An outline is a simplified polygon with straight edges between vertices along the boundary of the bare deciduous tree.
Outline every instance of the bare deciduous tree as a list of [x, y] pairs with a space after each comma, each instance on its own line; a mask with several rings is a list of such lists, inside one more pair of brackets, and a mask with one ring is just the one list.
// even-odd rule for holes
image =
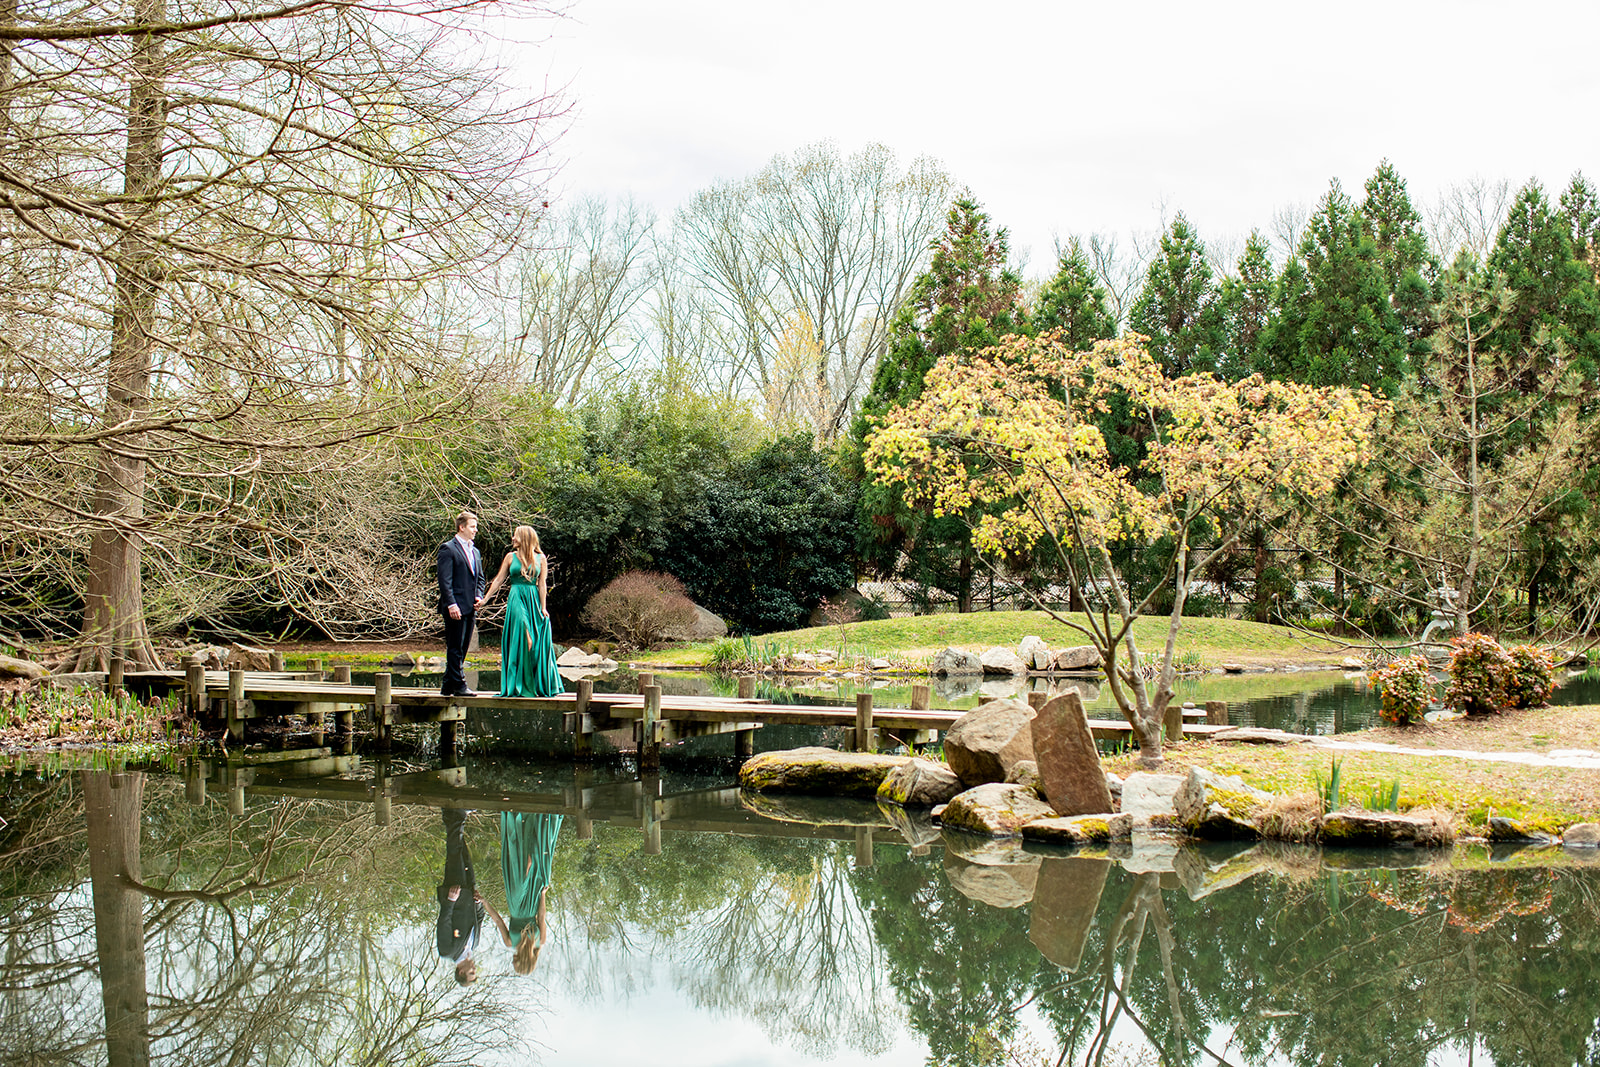
[[44, 560], [62, 553], [76, 560], [65, 596], [83, 603], [76, 666], [94, 667], [116, 651], [138, 666], [154, 663], [144, 612], [143, 570], [152, 550], [173, 560], [198, 539], [232, 553], [226, 571], [252, 579], [275, 568], [261, 548], [266, 535], [306, 541], [272, 509], [265, 471], [283, 462], [305, 499], [343, 497], [348, 475], [370, 458], [359, 443], [464, 407], [476, 354], [461, 314], [471, 306], [464, 292], [511, 248], [539, 178], [540, 130], [557, 108], [548, 98], [506, 103], [495, 78], [468, 55], [466, 30], [482, 15], [537, 11], [538, 5], [471, 0], [443, 5], [392, 0], [357, 7], [328, 0], [210, 9], [175, 0], [138, 0], [130, 17], [119, 4], [60, 5], [43, 0], [0, 11], [0, 271], [22, 283], [0, 307], [0, 533], [19, 549], [2, 574], [9, 604], [25, 603]]
[[[942, 221], [952, 189], [951, 181], [931, 159], [917, 159], [902, 173], [888, 148], [875, 144], [846, 159], [825, 142], [773, 160], [757, 176], [704, 189], [678, 216], [677, 231], [682, 253], [724, 320], [735, 360], [729, 369], [739, 389], [769, 399], [796, 396], [815, 411], [815, 431], [829, 440], [846, 424], [886, 343], [889, 321], [928, 254], [928, 243]], [[804, 344], [796, 344], [796, 330], [806, 335]]]

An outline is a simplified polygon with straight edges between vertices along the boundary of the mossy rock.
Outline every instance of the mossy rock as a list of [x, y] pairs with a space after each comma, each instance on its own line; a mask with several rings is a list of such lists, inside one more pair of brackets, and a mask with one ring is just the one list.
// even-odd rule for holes
[[837, 751], [819, 747], [796, 749], [763, 753], [744, 763], [739, 772], [739, 785], [748, 790], [868, 798], [875, 798], [886, 776], [911, 757]]

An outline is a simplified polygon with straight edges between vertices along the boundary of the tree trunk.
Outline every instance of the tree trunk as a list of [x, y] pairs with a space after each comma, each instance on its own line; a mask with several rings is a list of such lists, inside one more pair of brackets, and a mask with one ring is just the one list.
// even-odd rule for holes
[[82, 775], [98, 965], [104, 1013], [108, 1062], [113, 1067], [141, 1067], [149, 1062], [149, 1017], [143, 917], [143, 895], [133, 887], [141, 875], [140, 836], [144, 775], [84, 771]]
[[1258, 531], [1259, 539], [1255, 546], [1255, 555], [1254, 568], [1255, 586], [1254, 621], [1264, 624], [1270, 622], [1269, 600], [1264, 589], [1264, 577], [1268, 564], [1268, 555], [1265, 531]]
[[[136, 43], [131, 66], [124, 179], [128, 228], [119, 236], [103, 427], [137, 423], [148, 410], [160, 268], [157, 254], [148, 232], [162, 180], [162, 158], [165, 130], [164, 56], [162, 38], [151, 34]], [[100, 447], [93, 512], [104, 526], [91, 538], [83, 622], [75, 662], [76, 670], [104, 669], [113, 655], [120, 655], [131, 669], [149, 669], [158, 666], [145, 624], [142, 605], [141, 558], [146, 469], [143, 434], [131, 433], [109, 436]], [[165, 19], [165, 0], [138, 0], [134, 15], [139, 24], [156, 24]]]
[[958, 585], [957, 592], [959, 613], [971, 613], [973, 609], [973, 559], [970, 547], [965, 547], [962, 551], [958, 568]]

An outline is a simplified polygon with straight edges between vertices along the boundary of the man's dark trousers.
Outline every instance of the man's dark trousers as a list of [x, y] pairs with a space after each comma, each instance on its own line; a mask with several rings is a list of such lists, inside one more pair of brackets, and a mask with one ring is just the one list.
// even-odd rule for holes
[[[452, 537], [441, 545], [438, 558], [438, 577], [440, 589], [439, 609], [443, 617], [447, 658], [446, 669], [441, 691], [446, 696], [466, 691], [464, 661], [475, 623], [475, 601], [483, 591], [484, 579], [480, 555], [473, 546], [469, 553], [463, 550], [459, 539]], [[449, 607], [453, 604], [459, 609], [460, 619], [450, 617]]]

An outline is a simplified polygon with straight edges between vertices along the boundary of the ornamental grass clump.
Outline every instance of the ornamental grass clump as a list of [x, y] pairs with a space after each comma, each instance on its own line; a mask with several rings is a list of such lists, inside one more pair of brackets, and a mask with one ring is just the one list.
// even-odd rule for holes
[[1548, 650], [1534, 645], [1524, 644], [1513, 646], [1507, 650], [1510, 663], [1506, 670], [1503, 686], [1506, 705], [1512, 708], [1544, 707], [1555, 687], [1554, 657]]
[[1506, 704], [1505, 681], [1512, 665], [1512, 658], [1495, 640], [1483, 634], [1469, 633], [1452, 639], [1453, 650], [1448, 667], [1450, 681], [1444, 701], [1468, 715], [1480, 715], [1498, 712]]
[[1385, 666], [1369, 673], [1369, 681], [1380, 693], [1380, 715], [1385, 721], [1398, 725], [1407, 725], [1421, 722], [1433, 698], [1433, 681], [1430, 667], [1426, 658], [1420, 655], [1396, 660]]

